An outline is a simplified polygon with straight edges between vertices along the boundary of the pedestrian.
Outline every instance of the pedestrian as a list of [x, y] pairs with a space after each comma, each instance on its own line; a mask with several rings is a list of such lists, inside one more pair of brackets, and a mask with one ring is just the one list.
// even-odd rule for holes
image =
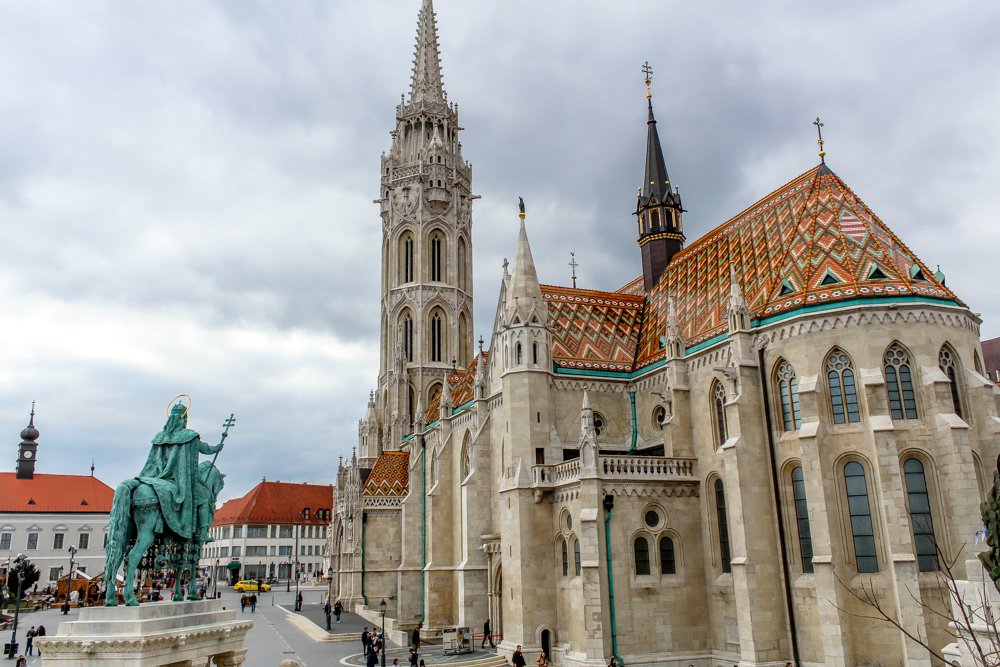
[[513, 667], [525, 667], [526, 663], [525, 659], [521, 651], [521, 645], [517, 645], [516, 651], [513, 654], [511, 659]]
[[543, 649], [540, 654], [536, 662], [536, 667], [549, 667], [549, 662], [546, 653]]
[[343, 605], [339, 599], [334, 606], [334, 613], [336, 617], [336, 622], [339, 623], [341, 622], [341, 615], [343, 611]]
[[255, 607], [257, 602], [257, 597], [255, 593], [251, 593], [250, 599], [249, 600], [251, 608], [252, 613], [256, 612], [255, 611]]
[[324, 611], [326, 619], [326, 627], [327, 631], [331, 631], [331, 606], [328, 598], [324, 606]]
[[418, 654], [415, 648], [411, 647], [410, 649], [409, 662], [411, 667], [417, 667], [418, 661]]
[[297, 594], [296, 603], [296, 611], [301, 611], [303, 602], [303, 597], [301, 592]]
[[411, 636], [411, 642], [415, 651], [419, 651], [420, 641], [420, 632], [422, 624], [418, 623], [414, 629]]
[[242, 595], [240, 601], [241, 609], [241, 613], [243, 613], [247, 604], [247, 597], [244, 593], [244, 595]]
[[495, 648], [494, 641], [493, 643], [490, 621], [490, 619], [486, 619], [483, 628], [483, 632], [484, 634], [482, 643], [481, 648], [485, 648], [486, 641], [489, 641], [491, 648]]
[[393, 667], [398, 667], [399, 665], [399, 659], [397, 658], [396, 657], [393, 661]]
[[376, 667], [378, 664], [378, 655], [375, 651], [373, 647], [371, 647], [367, 655], [367, 662], [366, 660], [367, 667]]
[[37, 632], [34, 626], [32, 626], [26, 634], [26, 647], [25, 651], [27, 655], [33, 655], [33, 641], [37, 633]]
[[[39, 625], [36, 634], [37, 637], [42, 637], [46, 636], [46, 630], [44, 626], [45, 625]], [[41, 654], [40, 648], [38, 652], [39, 657]]]
[[361, 640], [363, 647], [363, 651], [367, 656], [368, 644], [370, 636], [366, 625], [361, 636]]
[[[619, 667], [619, 663], [618, 662], [617, 657], [612, 657], [612, 658], [609, 664], [609, 667]], [[693, 665], [689, 665], [689, 667], [694, 667]]]

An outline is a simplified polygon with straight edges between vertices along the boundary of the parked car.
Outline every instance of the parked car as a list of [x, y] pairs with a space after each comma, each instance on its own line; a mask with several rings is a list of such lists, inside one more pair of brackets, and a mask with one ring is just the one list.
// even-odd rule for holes
[[[258, 591], [258, 584], [256, 580], [243, 580], [245, 581], [240, 581], [235, 584], [234, 589], [237, 592]], [[263, 592], [267, 592], [271, 590], [271, 586], [266, 583], [262, 583], [260, 589]]]

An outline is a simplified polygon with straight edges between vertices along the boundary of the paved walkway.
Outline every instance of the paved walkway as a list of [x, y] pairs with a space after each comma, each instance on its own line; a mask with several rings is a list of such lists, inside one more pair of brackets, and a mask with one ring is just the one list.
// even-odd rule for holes
[[[371, 623], [362, 617], [345, 611], [341, 616], [341, 623], [336, 623], [336, 617], [331, 614], [331, 634], [361, 634], [365, 627], [372, 628]], [[322, 629], [326, 631], [326, 618], [323, 604], [308, 604], [304, 603], [300, 615], [307, 618]], [[294, 604], [279, 605], [288, 611], [294, 613]]]
[[[482, 649], [477, 646], [474, 653], [444, 654], [441, 645], [433, 646], [423, 645], [419, 653], [419, 658], [424, 660], [429, 665], [442, 665], [459, 664], [467, 662], [479, 661], [496, 655], [496, 649]], [[394, 659], [398, 659], [401, 667], [409, 667], [409, 648], [391, 648], [386, 651], [386, 667], [392, 665]], [[361, 652], [342, 659], [341, 664], [356, 667], [367, 665]]]

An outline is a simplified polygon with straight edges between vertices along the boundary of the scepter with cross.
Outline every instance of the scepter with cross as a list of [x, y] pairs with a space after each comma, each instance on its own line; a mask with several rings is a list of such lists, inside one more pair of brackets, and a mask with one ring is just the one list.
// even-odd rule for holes
[[[223, 426], [225, 427], [220, 441], [220, 448], [223, 444], [228, 435], [228, 432], [231, 426], [235, 425], [235, 421], [234, 413], [231, 413], [230, 417], [224, 422]], [[214, 458], [213, 456], [212, 465], [214, 466], [218, 456], [220, 452], [216, 452]]]

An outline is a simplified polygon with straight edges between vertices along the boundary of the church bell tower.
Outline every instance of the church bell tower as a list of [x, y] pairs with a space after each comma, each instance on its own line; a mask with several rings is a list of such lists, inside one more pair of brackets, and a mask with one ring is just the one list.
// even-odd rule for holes
[[472, 220], [471, 165], [464, 160], [459, 136], [458, 105], [450, 102], [443, 88], [435, 15], [431, 0], [423, 0], [418, 20], [411, 92], [396, 108], [396, 124], [389, 153], [382, 155], [380, 204], [383, 232], [382, 258], [381, 353], [377, 412], [382, 432], [381, 450], [398, 448], [401, 437], [410, 432], [418, 406], [429, 406], [442, 388], [446, 376], [454, 368], [466, 368], [473, 360]]
[[16, 470], [16, 479], [33, 479], [37, 449], [37, 443], [35, 442], [39, 436], [39, 432], [35, 427], [33, 423], [34, 413], [34, 403], [33, 403], [30, 417], [29, 424], [20, 434], [22, 441], [19, 446]]
[[646, 77], [648, 109], [646, 158], [643, 184], [639, 191], [636, 212], [639, 233], [638, 244], [641, 250], [645, 291], [649, 292], [656, 284], [672, 258], [683, 246], [685, 238], [682, 225], [683, 210], [678, 189], [671, 186], [658, 134], [651, 102], [651, 91], [650, 87], [652, 71], [647, 61], [643, 68]]

